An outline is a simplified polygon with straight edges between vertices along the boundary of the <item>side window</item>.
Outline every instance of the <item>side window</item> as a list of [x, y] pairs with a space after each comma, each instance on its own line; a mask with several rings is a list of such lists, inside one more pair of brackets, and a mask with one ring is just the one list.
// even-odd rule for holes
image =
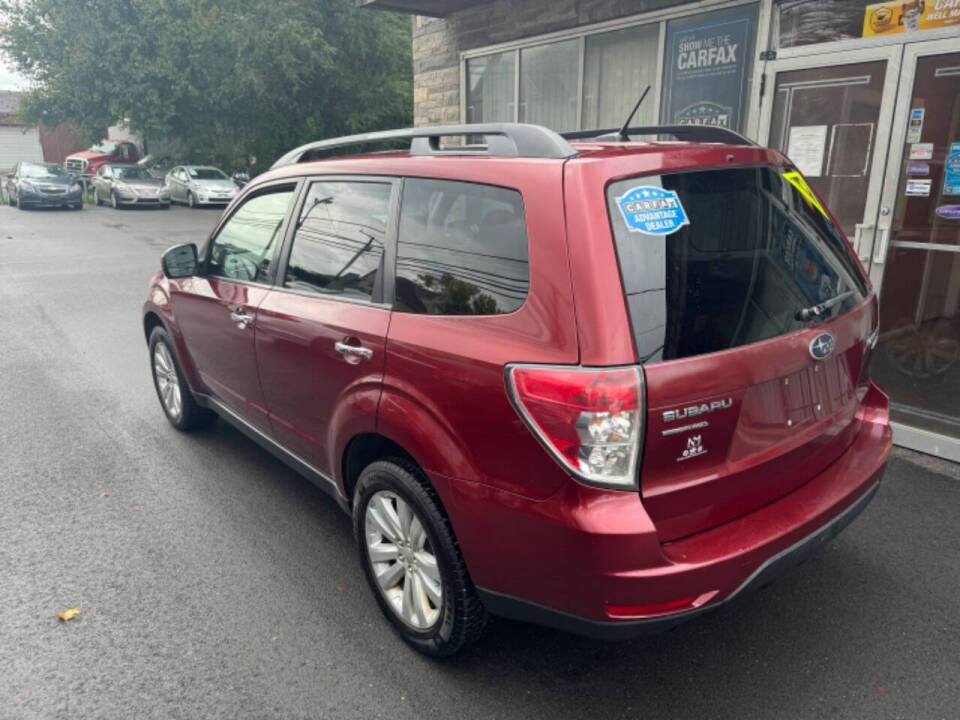
[[290, 253], [284, 285], [293, 289], [301, 289], [365, 300], [372, 300], [382, 260], [392, 184], [379, 182], [323, 181], [312, 184], [303, 206]]
[[280, 239], [280, 230], [294, 191], [291, 186], [257, 195], [244, 202], [220, 229], [211, 246], [207, 268], [208, 274], [233, 280], [252, 282], [266, 282], [276, 246]]
[[471, 183], [407, 178], [404, 183], [398, 242], [395, 309], [403, 312], [437, 315], [487, 315], [509, 313], [521, 307], [527, 295], [529, 284], [528, 247], [523, 201], [519, 191]]

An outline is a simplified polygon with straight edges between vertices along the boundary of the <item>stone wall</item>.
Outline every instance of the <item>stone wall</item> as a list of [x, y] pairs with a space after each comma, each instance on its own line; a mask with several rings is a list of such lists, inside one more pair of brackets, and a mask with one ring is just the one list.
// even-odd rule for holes
[[459, 53], [472, 49], [618, 18], [682, 4], [676, 0], [513, 0], [492, 0], [454, 13], [443, 19], [414, 16], [413, 21], [414, 120], [417, 125], [461, 122], [466, 119], [460, 117], [460, 80]]

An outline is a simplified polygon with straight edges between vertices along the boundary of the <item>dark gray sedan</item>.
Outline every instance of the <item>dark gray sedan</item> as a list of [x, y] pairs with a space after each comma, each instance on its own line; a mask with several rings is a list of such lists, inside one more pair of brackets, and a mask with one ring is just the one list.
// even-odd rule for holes
[[167, 209], [170, 205], [170, 195], [162, 179], [152, 176], [149, 171], [136, 165], [107, 164], [101, 167], [94, 176], [92, 182], [96, 204], [100, 205], [108, 201], [115, 209], [124, 206], [153, 206]]

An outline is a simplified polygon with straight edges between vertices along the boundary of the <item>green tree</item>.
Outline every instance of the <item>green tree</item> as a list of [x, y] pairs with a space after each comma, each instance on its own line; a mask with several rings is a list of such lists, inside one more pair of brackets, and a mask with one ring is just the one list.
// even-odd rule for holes
[[408, 16], [358, 9], [350, 0], [0, 0], [0, 49], [33, 84], [21, 108], [25, 122], [72, 122], [92, 140], [101, 138], [103, 129], [122, 118], [148, 138], [177, 139], [184, 158], [237, 167], [252, 153], [263, 166], [297, 144], [325, 137], [409, 125], [412, 117], [411, 31]]

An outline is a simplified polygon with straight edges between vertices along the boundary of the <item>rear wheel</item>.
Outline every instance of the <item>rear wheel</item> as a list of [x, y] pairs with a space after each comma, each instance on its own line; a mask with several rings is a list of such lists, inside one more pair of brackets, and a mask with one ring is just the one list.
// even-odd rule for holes
[[149, 344], [152, 374], [156, 391], [162, 407], [170, 423], [179, 430], [185, 431], [208, 425], [216, 419], [215, 413], [198, 405], [186, 381], [178, 362], [169, 336], [163, 328], [158, 326], [151, 332]]
[[480, 637], [486, 624], [487, 616], [471, 581], [450, 524], [433, 489], [417, 467], [399, 458], [373, 462], [361, 474], [355, 491], [354, 526], [361, 559], [367, 579], [384, 614], [404, 640], [426, 654], [434, 656], [450, 656]]

